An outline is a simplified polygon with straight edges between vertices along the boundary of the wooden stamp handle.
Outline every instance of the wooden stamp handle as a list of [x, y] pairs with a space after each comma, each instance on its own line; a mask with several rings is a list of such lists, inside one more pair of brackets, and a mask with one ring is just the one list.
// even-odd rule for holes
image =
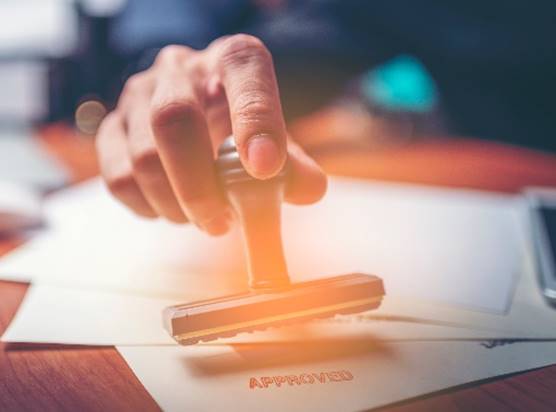
[[220, 178], [223, 184], [230, 203], [241, 225], [244, 245], [248, 265], [249, 287], [258, 290], [264, 289], [271, 290], [287, 287], [290, 283], [283, 249], [281, 233], [281, 206], [285, 181], [285, 173], [281, 173], [274, 178], [264, 181], [253, 178], [244, 170], [234, 145], [233, 138], [229, 136], [220, 147], [217, 163]]

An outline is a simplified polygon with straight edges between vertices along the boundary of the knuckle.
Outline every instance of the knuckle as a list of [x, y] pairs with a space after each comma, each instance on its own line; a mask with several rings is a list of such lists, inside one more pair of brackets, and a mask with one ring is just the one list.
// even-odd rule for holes
[[158, 65], [174, 64], [179, 63], [189, 54], [191, 50], [187, 46], [173, 45], [169, 45], [164, 47], [159, 51], [155, 60], [155, 64]]
[[141, 73], [137, 73], [129, 77], [126, 82], [122, 91], [122, 95], [127, 95], [129, 94], [134, 95], [140, 92], [145, 89], [146, 83], [146, 78], [145, 74]]
[[114, 110], [105, 116], [101, 122], [97, 130], [95, 142], [96, 140], [97, 149], [101, 141], [102, 140], [107, 138], [108, 134], [107, 130], [109, 129], [119, 121], [119, 116]]
[[101, 125], [108, 125], [113, 124], [119, 121], [120, 119], [120, 115], [114, 110], [110, 112], [102, 119]]
[[249, 123], [264, 122], [273, 116], [273, 111], [266, 101], [265, 98], [258, 93], [245, 93], [239, 97], [235, 103], [234, 111], [236, 120], [242, 123]]
[[270, 53], [262, 41], [256, 37], [245, 34], [236, 34], [238, 35], [231, 36], [223, 41], [221, 45], [221, 51], [223, 60], [229, 62], [248, 62], [255, 58], [270, 58]]
[[160, 159], [157, 151], [154, 147], [150, 149], [142, 151], [133, 155], [131, 160], [134, 172], [143, 175], [151, 175], [158, 174], [162, 167]]
[[159, 130], [176, 123], [184, 122], [202, 115], [202, 111], [198, 103], [191, 99], [183, 98], [159, 103], [154, 103], [151, 109], [151, 117], [150, 119], [153, 130]]
[[230, 36], [224, 40], [222, 47], [229, 48], [233, 50], [244, 49], [255, 49], [259, 50], [261, 49], [265, 49], [264, 43], [258, 38], [254, 36], [246, 34], [238, 34]]

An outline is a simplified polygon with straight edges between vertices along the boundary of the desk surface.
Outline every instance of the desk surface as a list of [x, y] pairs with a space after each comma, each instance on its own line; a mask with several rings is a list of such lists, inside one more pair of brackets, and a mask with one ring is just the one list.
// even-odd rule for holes
[[[414, 182], [509, 192], [514, 192], [527, 185], [556, 185], [556, 156], [523, 149], [469, 139], [450, 139], [438, 138], [377, 152], [356, 147], [337, 147], [333, 144], [314, 152], [315, 156], [328, 172], [359, 177]], [[160, 410], [156, 404], [114, 348], [58, 346], [13, 347], [0, 343], [0, 411], [38, 410], [66, 410], [140, 411]], [[440, 410], [444, 411], [507, 410], [556, 410], [556, 365], [541, 369], [471, 384], [401, 403], [383, 410], [400, 412]], [[92, 141], [82, 138], [77, 138], [65, 128], [51, 127], [44, 132], [41, 139], [51, 151], [71, 168], [75, 181], [94, 176], [97, 172]], [[0, 334], [4, 331], [15, 313], [27, 289], [27, 284], [0, 281]], [[21, 243], [18, 239], [0, 240], [0, 255]]]

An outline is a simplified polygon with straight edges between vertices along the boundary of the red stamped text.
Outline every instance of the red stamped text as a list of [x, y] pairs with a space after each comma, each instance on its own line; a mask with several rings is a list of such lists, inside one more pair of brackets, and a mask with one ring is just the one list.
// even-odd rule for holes
[[347, 370], [341, 370], [339, 371], [304, 373], [292, 375], [264, 376], [260, 377], [251, 377], [249, 383], [249, 388], [252, 389], [278, 388], [290, 386], [321, 384], [337, 382], [350, 381], [354, 379], [353, 374]]

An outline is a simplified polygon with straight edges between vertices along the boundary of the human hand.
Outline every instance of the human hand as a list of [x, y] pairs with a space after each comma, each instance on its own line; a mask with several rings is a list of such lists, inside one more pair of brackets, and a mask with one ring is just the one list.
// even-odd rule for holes
[[217, 235], [227, 231], [231, 214], [217, 179], [214, 164], [216, 151], [220, 142], [228, 135], [233, 134], [243, 166], [254, 178], [267, 179], [276, 175], [288, 160], [289, 173], [285, 193], [286, 202], [305, 205], [319, 200], [326, 190], [326, 178], [320, 168], [303, 150], [288, 137], [281, 107], [278, 88], [271, 55], [261, 41], [249, 35], [240, 34], [217, 39], [201, 52], [185, 46], [168, 46], [161, 50], [152, 67], [131, 77], [126, 83], [115, 110], [104, 119], [97, 133], [96, 143], [102, 176], [113, 195], [139, 215], [152, 218], [162, 216], [174, 222], [191, 222], [210, 234]]

